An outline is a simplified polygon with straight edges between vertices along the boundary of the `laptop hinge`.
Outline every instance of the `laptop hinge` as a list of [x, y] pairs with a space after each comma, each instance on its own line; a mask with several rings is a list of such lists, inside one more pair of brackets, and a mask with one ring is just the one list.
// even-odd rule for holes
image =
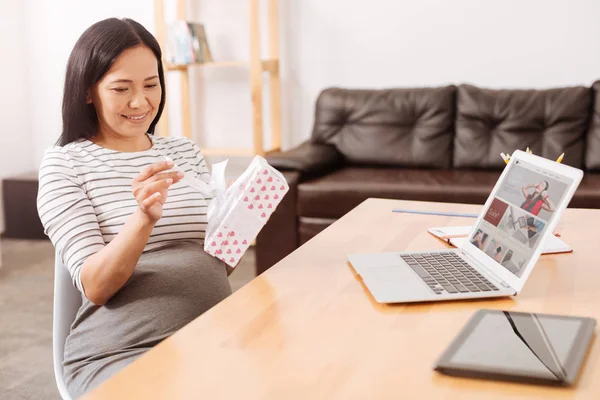
[[486, 274], [487, 274], [492, 277], [504, 287], [513, 289], [512, 288], [509, 284], [504, 281], [497, 275], [483, 264], [463, 250], [461, 249], [460, 251], [462, 256], [464, 257], [472, 263], [485, 270]]

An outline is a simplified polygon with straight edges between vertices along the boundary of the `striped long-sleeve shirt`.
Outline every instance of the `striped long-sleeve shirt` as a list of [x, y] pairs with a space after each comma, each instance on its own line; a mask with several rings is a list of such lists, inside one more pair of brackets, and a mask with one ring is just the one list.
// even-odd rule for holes
[[[62, 147], [56, 146], [46, 150], [39, 172], [38, 212], [46, 233], [51, 240], [60, 258], [71, 274], [75, 287], [83, 292], [80, 274], [81, 268], [86, 259], [100, 250], [115, 238], [130, 215], [137, 209], [138, 205], [133, 195], [131, 186], [133, 179], [145, 166], [162, 161], [166, 155], [186, 172], [206, 182], [210, 182], [210, 173], [199, 148], [188, 138], [150, 137], [153, 143], [151, 150], [137, 152], [119, 152], [101, 147], [88, 140], [80, 140]], [[203, 242], [207, 223], [206, 212], [210, 200], [183, 182], [178, 182], [170, 187], [167, 200], [163, 208], [163, 216], [156, 224], [145, 247], [144, 252], [160, 247], [174, 240], [189, 239], [198, 239]]]

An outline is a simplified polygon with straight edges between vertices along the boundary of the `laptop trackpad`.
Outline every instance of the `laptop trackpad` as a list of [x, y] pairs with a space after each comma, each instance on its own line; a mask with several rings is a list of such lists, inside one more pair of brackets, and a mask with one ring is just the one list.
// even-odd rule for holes
[[427, 286], [411, 269], [401, 265], [394, 265], [385, 267], [367, 267], [362, 269], [362, 279], [373, 295], [378, 302], [397, 302], [431, 297], [433, 294]]

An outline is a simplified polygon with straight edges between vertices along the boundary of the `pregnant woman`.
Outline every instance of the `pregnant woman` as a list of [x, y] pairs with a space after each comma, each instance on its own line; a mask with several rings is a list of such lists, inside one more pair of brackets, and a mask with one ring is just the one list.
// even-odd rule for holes
[[83, 302], [65, 343], [64, 378], [71, 396], [77, 397], [101, 383], [176, 331], [231, 294], [225, 264], [203, 251], [207, 206], [211, 200], [183, 183], [183, 172], [169, 172], [174, 163], [164, 161], [166, 155], [192, 177], [209, 182], [210, 174], [199, 148], [187, 138], [165, 138], [152, 136], [165, 104], [165, 82], [159, 45], [153, 36], [140, 24], [131, 20], [113, 18], [96, 23], [85, 31], [75, 45], [68, 61], [62, 110], [63, 128], [58, 145], [46, 151], [39, 173], [38, 211], [46, 233], [50, 238], [60, 259], [71, 274], [74, 286], [81, 291]]

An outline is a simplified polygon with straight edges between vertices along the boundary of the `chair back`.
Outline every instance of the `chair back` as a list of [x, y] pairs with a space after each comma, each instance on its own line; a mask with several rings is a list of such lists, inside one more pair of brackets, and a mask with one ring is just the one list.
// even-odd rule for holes
[[54, 372], [57, 385], [60, 394], [63, 400], [72, 400], [66, 388], [63, 377], [63, 369], [64, 349], [65, 341], [70, 332], [70, 328], [82, 303], [81, 293], [73, 286], [72, 279], [66, 267], [62, 263], [57, 253], [55, 261], [54, 295], [53, 316], [53, 350]]

